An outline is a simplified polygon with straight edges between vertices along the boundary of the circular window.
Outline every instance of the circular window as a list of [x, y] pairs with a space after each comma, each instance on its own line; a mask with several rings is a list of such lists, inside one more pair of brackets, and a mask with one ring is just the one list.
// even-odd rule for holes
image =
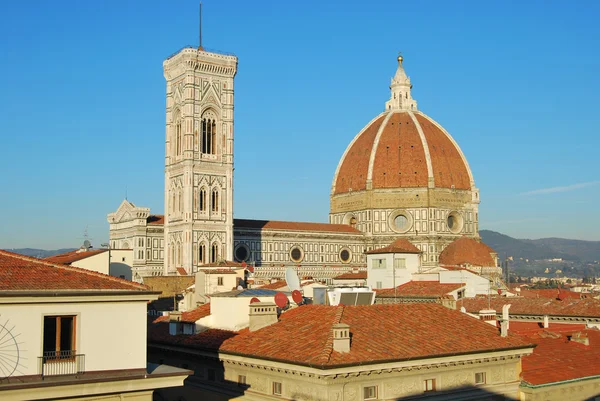
[[238, 262], [242, 262], [248, 260], [249, 256], [250, 253], [248, 248], [244, 245], [240, 245], [236, 248], [235, 253], [235, 257]]
[[301, 262], [303, 258], [303, 252], [301, 248], [296, 246], [291, 249], [290, 254], [291, 260], [294, 262]]
[[457, 212], [453, 211], [454, 212], [449, 213], [447, 217], [447, 226], [449, 231], [453, 233], [458, 233], [462, 231], [463, 226], [463, 222], [462, 215]]
[[398, 210], [389, 215], [389, 222], [390, 228], [394, 231], [398, 233], [405, 233], [410, 230], [413, 224], [412, 216], [408, 211], [404, 210]]
[[349, 249], [345, 248], [343, 248], [340, 252], [339, 256], [341, 261], [344, 263], [348, 263], [349, 262], [351, 258], [351, 254]]

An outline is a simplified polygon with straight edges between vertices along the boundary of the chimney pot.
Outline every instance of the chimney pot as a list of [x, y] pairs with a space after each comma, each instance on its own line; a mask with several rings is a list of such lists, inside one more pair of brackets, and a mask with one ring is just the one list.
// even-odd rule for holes
[[333, 350], [337, 352], [343, 353], [350, 352], [350, 326], [346, 324], [342, 323], [337, 323], [332, 326], [333, 342]]
[[501, 333], [501, 337], [507, 337], [508, 333], [508, 320], [502, 320], [500, 323]]
[[268, 326], [278, 321], [277, 306], [274, 302], [256, 302], [249, 305], [249, 330], [252, 332]]
[[546, 315], [545, 314], [543, 322], [543, 326], [544, 328], [548, 328], [549, 326], [549, 317], [550, 316]]

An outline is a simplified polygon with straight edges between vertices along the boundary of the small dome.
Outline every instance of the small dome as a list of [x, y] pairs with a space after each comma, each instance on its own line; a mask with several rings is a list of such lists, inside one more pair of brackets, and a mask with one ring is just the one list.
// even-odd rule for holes
[[452, 242], [440, 253], [439, 260], [440, 265], [457, 266], [462, 266], [466, 265], [482, 267], [496, 267], [496, 257], [497, 253], [490, 247], [483, 243], [472, 238], [462, 237]]
[[471, 190], [474, 184], [468, 164], [459, 147], [449, 134], [436, 122], [421, 112], [396, 109], [392, 109], [383, 113], [373, 120], [355, 137], [346, 150], [339, 164], [333, 185], [333, 195], [369, 189], [368, 181], [372, 183], [370, 189], [413, 188], [421, 187]]

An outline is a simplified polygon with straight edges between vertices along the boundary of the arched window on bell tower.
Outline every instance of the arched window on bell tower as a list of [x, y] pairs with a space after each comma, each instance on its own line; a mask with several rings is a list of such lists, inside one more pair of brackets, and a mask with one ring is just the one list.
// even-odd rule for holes
[[203, 264], [205, 263], [206, 251], [206, 245], [203, 243], [201, 243], [198, 248], [198, 264]]
[[202, 187], [199, 191], [198, 206], [198, 210], [199, 212], [203, 212], [206, 211], [206, 188]]
[[217, 188], [214, 188], [212, 191], [211, 204], [212, 212], [217, 213], [219, 212], [219, 192]]
[[217, 154], [217, 123], [216, 114], [211, 110], [207, 110], [203, 115], [201, 121], [201, 128], [202, 134], [201, 139], [202, 143], [201, 146], [201, 150], [203, 154]]
[[218, 262], [219, 256], [219, 247], [217, 243], [213, 243], [212, 247], [211, 248], [211, 263], [215, 263]]
[[182, 123], [180, 113], [177, 111], [175, 114], [174, 122], [175, 138], [175, 155], [178, 156], [182, 154], [183, 143], [182, 132]]

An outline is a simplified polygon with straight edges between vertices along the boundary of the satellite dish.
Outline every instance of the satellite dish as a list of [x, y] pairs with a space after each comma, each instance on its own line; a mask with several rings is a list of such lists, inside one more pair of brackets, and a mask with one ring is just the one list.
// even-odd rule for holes
[[86, 239], [83, 244], [84, 248], [88, 249], [91, 248], [91, 243], [90, 241]]
[[288, 299], [286, 295], [285, 294], [281, 292], [277, 292], [275, 295], [274, 299], [277, 306], [282, 309], [286, 307], [288, 303]]
[[244, 288], [240, 285], [238, 285], [237, 288], [237, 290], [243, 290]]
[[250, 304], [257, 303], [255, 302], [260, 302], [260, 300], [258, 298], [254, 297], [250, 300]]
[[244, 260], [241, 264], [242, 267], [245, 268], [246, 268], [247, 264]]
[[299, 290], [295, 290], [293, 291], [292, 292], [292, 298], [297, 304], [301, 304], [303, 300], [303, 298], [302, 294]]
[[301, 287], [299, 278], [296, 272], [292, 267], [288, 267], [286, 270], [285, 275], [285, 280], [290, 291], [300, 291]]

